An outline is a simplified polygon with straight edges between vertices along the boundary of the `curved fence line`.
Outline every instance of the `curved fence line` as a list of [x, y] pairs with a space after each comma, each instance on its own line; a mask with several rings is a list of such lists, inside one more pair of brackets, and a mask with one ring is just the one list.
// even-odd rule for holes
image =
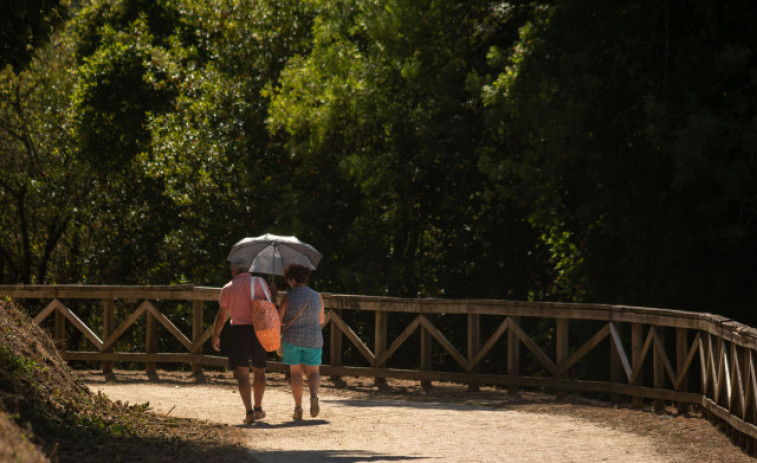
[[[605, 394], [615, 403], [630, 399], [637, 407], [650, 399], [658, 408], [674, 402], [682, 411], [691, 404], [700, 407], [710, 418], [724, 424], [727, 433], [747, 451], [754, 454], [757, 437], [757, 330], [713, 314], [649, 308], [596, 304], [542, 303], [495, 300], [408, 299], [323, 293], [327, 312], [324, 374], [335, 376], [362, 376], [419, 380], [427, 386], [434, 380], [467, 383], [472, 390], [481, 384], [506, 386], [515, 394], [519, 388], [547, 388], [560, 395], [575, 391]], [[221, 289], [188, 285], [170, 286], [0, 285], [0, 296], [23, 299], [40, 307], [34, 321], [51, 329], [53, 336], [64, 348], [62, 354], [67, 361], [99, 361], [107, 372], [114, 362], [140, 362], [150, 372], [160, 362], [187, 363], [198, 373], [205, 366], [226, 366], [226, 358], [206, 353], [212, 333], [212, 321]], [[282, 363], [271, 361], [269, 370], [284, 371]], [[81, 350], [81, 345], [91, 345], [94, 350]]]

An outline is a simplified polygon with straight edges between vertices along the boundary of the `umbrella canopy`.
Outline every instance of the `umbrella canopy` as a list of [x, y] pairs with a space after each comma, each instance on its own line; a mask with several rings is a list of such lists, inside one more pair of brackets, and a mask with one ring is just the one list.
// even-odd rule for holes
[[227, 258], [229, 262], [242, 259], [250, 263], [250, 272], [284, 275], [285, 268], [292, 264], [302, 265], [312, 270], [316, 268], [323, 255], [312, 246], [302, 242], [294, 236], [283, 236], [271, 234], [265, 234], [257, 237], [250, 237], [242, 239], [233, 246]]

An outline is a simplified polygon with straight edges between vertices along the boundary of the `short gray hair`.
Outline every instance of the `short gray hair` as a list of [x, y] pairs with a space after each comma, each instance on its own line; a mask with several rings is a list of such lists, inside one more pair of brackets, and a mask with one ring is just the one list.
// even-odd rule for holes
[[246, 261], [247, 260], [241, 259], [235, 259], [231, 261], [230, 260], [230, 264], [231, 270], [241, 270], [245, 271], [249, 270], [251, 264]]

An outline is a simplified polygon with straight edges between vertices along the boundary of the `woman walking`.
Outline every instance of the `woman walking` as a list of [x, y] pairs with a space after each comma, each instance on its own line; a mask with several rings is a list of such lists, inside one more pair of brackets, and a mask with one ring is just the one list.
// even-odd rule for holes
[[283, 298], [279, 307], [279, 314], [282, 326], [282, 339], [283, 363], [290, 366], [291, 379], [290, 383], [295, 403], [293, 420], [300, 421], [303, 415], [302, 403], [303, 387], [303, 377], [306, 377], [310, 395], [310, 417], [317, 417], [320, 410], [318, 396], [320, 381], [319, 367], [322, 361], [322, 352], [323, 344], [322, 327], [325, 321], [325, 311], [322, 296], [308, 286], [311, 271], [304, 266], [293, 264], [286, 269], [284, 277], [291, 289]]

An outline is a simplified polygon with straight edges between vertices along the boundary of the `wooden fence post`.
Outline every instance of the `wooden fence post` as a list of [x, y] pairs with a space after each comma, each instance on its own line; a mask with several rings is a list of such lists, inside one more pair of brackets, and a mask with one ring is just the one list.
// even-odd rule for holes
[[[431, 371], [433, 369], [432, 364], [432, 344], [433, 338], [432, 336], [425, 326], [421, 326], [420, 356], [420, 368], [421, 372]], [[421, 379], [421, 388], [428, 389], [432, 387], [432, 382], [429, 380]]]
[[[388, 317], [388, 313], [381, 311], [376, 311], [375, 316], [375, 338], [374, 353], [376, 360], [386, 351], [387, 347]], [[378, 386], [385, 386], [387, 382], [385, 377], [374, 377], [374, 384]], [[384, 363], [380, 364], [376, 363], [374, 367], [377, 368], [384, 368]]]
[[[156, 321], [153, 315], [149, 311], [146, 315], [145, 345], [147, 354], [152, 354], [157, 352], [157, 338]], [[156, 376], [156, 362], [145, 362], [145, 370], [148, 376]]]
[[[338, 367], [343, 365], [343, 358], [342, 354], [343, 342], [343, 335], [336, 323], [332, 322], [330, 324], [330, 365]], [[338, 317], [343, 318], [343, 309], [331, 309]], [[332, 375], [331, 380], [337, 382], [341, 379], [339, 375]]]
[[[684, 328], [676, 328], [676, 355], [677, 375], [680, 379], [679, 386], [675, 391], [681, 391], [688, 392], [689, 385], [688, 378], [688, 374], [683, 371], [689, 348], [688, 343], [688, 330]], [[688, 409], [688, 404], [682, 402], [678, 402], [677, 405], [679, 413], [685, 413]], [[680, 377], [684, 374], [683, 378]]]
[[[114, 330], [114, 299], [103, 299], [103, 340], [107, 339]], [[110, 361], [102, 361], [101, 366], [104, 375], [111, 375], [113, 372], [112, 368], [114, 363]], [[112, 352], [113, 348], [109, 348], [106, 352]]]
[[[744, 387], [746, 390], [751, 382], [750, 376], [752, 369], [751, 363], [752, 361], [751, 349], [747, 347], [742, 348], [741, 367], [741, 373], [744, 383]], [[742, 405], [744, 408], [741, 417], [744, 422], [754, 423], [755, 418], [754, 411], [754, 402], [755, 398], [753, 395], [751, 401], [747, 399]], [[744, 436], [744, 441], [743, 446], [749, 454], [754, 454], [754, 439], [749, 436]], [[746, 392], [747, 398], [750, 392]]]
[[[197, 299], [193, 300], [193, 304], [192, 339], [194, 346], [193, 354], [203, 354], [203, 349], [202, 345], [198, 345], [200, 339], [203, 333], [203, 320], [204, 304], [202, 300]], [[202, 363], [192, 363], [192, 374], [197, 375], [202, 374]]]
[[[476, 314], [469, 314], [467, 315], [468, 321], [467, 325], [468, 329], [467, 336], [467, 340], [468, 362], [471, 363], [480, 349], [480, 315]], [[479, 392], [479, 384], [471, 382], [468, 385], [468, 392]], [[477, 365], [471, 369], [471, 373], [477, 373], [481, 368]]]
[[[507, 372], [508, 376], [515, 377], [519, 376], [519, 362], [520, 354], [519, 356], [520, 348], [519, 339], [513, 330], [508, 330], [508, 341]], [[518, 395], [519, 391], [517, 386], [511, 385], [508, 388], [508, 394], [513, 395]], [[519, 325], [520, 317], [511, 317], [512, 322]]]
[[[642, 360], [641, 355], [643, 347], [643, 326], [639, 323], [632, 323], [631, 327], [632, 347], [632, 365], [633, 371], [636, 375], [636, 381], [633, 382], [632, 386], [637, 386], [643, 384]], [[634, 395], [633, 397], [632, 404], [634, 408], [641, 408], [643, 405], [643, 398]]]
[[56, 309], [54, 319], [54, 339], [61, 350], [65, 352], [65, 343], [66, 339], [65, 332], [65, 316]]
[[[665, 366], [663, 357], [666, 353], [654, 342], [653, 369], [653, 387], [662, 389], [665, 385]], [[665, 346], [665, 334], [664, 329], [657, 329], [657, 326], [653, 326], [649, 328], [656, 333], [661, 345]], [[653, 401], [654, 410], [660, 410], [664, 408], [665, 404], [663, 400], [657, 399]]]
[[[612, 383], [622, 383], [624, 378], [622, 363], [620, 359], [620, 353], [615, 343], [615, 342], [610, 341], [610, 378]], [[610, 401], [617, 404], [622, 403], [623, 399], [622, 394], [611, 392], [610, 395]], [[620, 332], [617, 322], [615, 323], [615, 327]]]
[[[556, 345], [556, 363], [559, 369], [569, 358], [569, 320], [564, 318], [556, 318], [556, 331], [555, 335]], [[567, 394], [564, 389], [556, 389], [556, 398], [559, 400], [563, 400]]]

